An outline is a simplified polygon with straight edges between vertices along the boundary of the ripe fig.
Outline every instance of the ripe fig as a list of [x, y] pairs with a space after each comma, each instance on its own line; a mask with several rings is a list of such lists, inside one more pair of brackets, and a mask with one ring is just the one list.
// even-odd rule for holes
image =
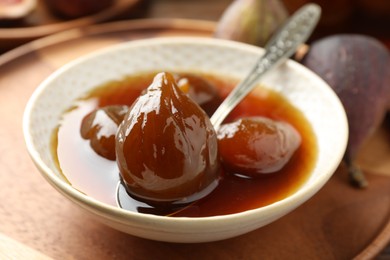
[[290, 159], [298, 147], [300, 146], [301, 140], [300, 134], [288, 123], [280, 121], [276, 121], [263, 117], [250, 117], [243, 118], [231, 123], [221, 125], [218, 131], [218, 136], [220, 153], [223, 166], [230, 172], [238, 173], [245, 176], [254, 177], [279, 171]]
[[210, 118], [222, 101], [219, 95], [218, 91], [215, 86], [214, 86], [206, 80], [196, 75], [188, 73], [181, 73], [176, 76], [177, 83], [180, 89], [188, 95], [192, 99], [206, 112]]
[[226, 39], [243, 42], [263, 47], [272, 35], [288, 18], [288, 13], [283, 3], [279, 0], [236, 0], [231, 4], [229, 5], [222, 15], [217, 25], [214, 36], [218, 38]]
[[116, 160], [115, 151], [115, 138], [118, 127], [123, 120], [125, 115], [129, 108], [126, 106], [116, 105], [108, 106], [94, 110], [83, 118], [81, 125], [80, 131], [82, 138], [90, 140], [90, 145], [95, 152], [100, 155], [110, 160]]
[[358, 186], [363, 187], [368, 185], [362, 173], [355, 164], [355, 159], [362, 145], [381, 123], [384, 117], [390, 97], [390, 58], [389, 51], [380, 42], [373, 38], [361, 35], [334, 35], [313, 42], [308, 53], [303, 60], [303, 64], [312, 70], [325, 80], [333, 89], [339, 97], [344, 106], [348, 118], [350, 135], [344, 161], [349, 165], [351, 181]]
[[215, 131], [207, 115], [197, 104], [178, 88], [172, 75], [167, 73], [160, 73], [155, 77], [153, 82], [133, 104], [119, 128], [116, 137], [116, 148], [117, 162], [122, 179], [129, 194], [153, 205], [173, 203], [177, 204], [188, 203], [206, 196], [217, 186], [219, 177], [218, 143]]

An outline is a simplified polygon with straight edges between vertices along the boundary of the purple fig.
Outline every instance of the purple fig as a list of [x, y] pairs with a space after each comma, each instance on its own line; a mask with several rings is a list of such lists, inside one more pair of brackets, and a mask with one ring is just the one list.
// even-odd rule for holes
[[361, 187], [368, 185], [363, 174], [355, 164], [355, 159], [362, 145], [368, 138], [379, 126], [385, 115], [390, 97], [390, 55], [388, 50], [377, 39], [362, 35], [347, 35], [343, 34], [327, 37], [313, 42], [308, 53], [303, 60], [303, 64], [312, 70], [325, 80], [333, 89], [340, 99], [343, 104], [346, 111], [349, 124], [349, 140], [344, 160], [348, 166], [352, 183]]
[[286, 8], [281, 0], [236, 0], [231, 3], [222, 15], [217, 25], [215, 33], [215, 37], [218, 38], [226, 39], [243, 42], [263, 47], [272, 35], [288, 18], [288, 13]]

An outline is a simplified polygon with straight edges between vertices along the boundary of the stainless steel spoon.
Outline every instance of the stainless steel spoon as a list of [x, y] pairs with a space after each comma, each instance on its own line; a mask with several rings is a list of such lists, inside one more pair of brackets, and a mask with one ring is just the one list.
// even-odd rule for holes
[[[260, 58], [245, 79], [236, 86], [211, 117], [211, 121], [216, 131], [226, 117], [235, 107], [257, 84], [260, 78], [269, 71], [289, 58], [292, 54], [296, 52], [297, 48], [307, 40], [313, 31], [317, 24], [321, 14], [321, 8], [315, 4], [306, 4], [291, 16], [284, 25], [266, 45], [264, 54]], [[143, 202], [135, 203], [130, 200], [123, 183], [119, 181], [117, 188], [116, 200], [119, 207], [130, 210], [135, 210], [142, 207], [146, 205]]]

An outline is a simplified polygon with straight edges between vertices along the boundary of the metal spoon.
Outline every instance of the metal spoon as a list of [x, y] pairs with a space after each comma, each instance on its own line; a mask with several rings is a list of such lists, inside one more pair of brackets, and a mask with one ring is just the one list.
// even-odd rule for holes
[[[260, 78], [269, 71], [289, 58], [292, 54], [296, 52], [297, 48], [307, 40], [313, 31], [317, 24], [321, 14], [321, 8], [315, 4], [306, 4], [291, 16], [284, 25], [270, 40], [266, 46], [265, 51], [256, 64], [244, 80], [239, 83], [217, 109], [211, 118], [211, 121], [216, 131], [226, 117], [235, 107], [257, 84]], [[119, 207], [130, 210], [135, 210], [135, 208], [145, 206], [130, 201], [123, 183], [119, 181], [117, 188], [117, 193], [116, 200]]]

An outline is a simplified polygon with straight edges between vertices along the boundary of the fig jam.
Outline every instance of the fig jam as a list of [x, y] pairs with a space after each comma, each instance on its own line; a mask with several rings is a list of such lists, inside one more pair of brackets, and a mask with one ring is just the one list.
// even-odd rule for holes
[[[232, 214], [268, 205], [285, 198], [299, 189], [307, 180], [312, 169], [317, 155], [317, 146], [315, 136], [310, 125], [301, 112], [279, 94], [266, 88], [259, 87], [251, 94], [246, 97], [232, 112], [225, 122], [231, 122], [243, 117], [260, 116], [287, 122], [297, 130], [302, 138], [301, 144], [287, 164], [279, 171], [259, 177], [253, 178], [242, 176], [237, 172], [233, 174], [223, 168], [218, 186], [206, 197], [190, 204], [180, 207], [168, 205], [164, 208], [158, 208], [129, 196], [126, 203], [131, 205], [131, 210], [151, 214], [184, 217], [201, 217]], [[112, 82], [99, 86], [85, 96], [77, 100], [72, 108], [64, 114], [59, 126], [53, 136], [53, 153], [58, 162], [59, 169], [73, 187], [91, 197], [116, 207], [116, 191], [120, 178], [119, 170], [116, 162], [105, 158], [95, 152], [88, 141], [80, 135], [80, 124], [86, 116], [96, 109], [114, 105], [123, 105], [130, 106], [152, 82], [156, 73], [144, 73], [130, 76], [120, 81]], [[195, 74], [216, 87], [223, 100], [238, 81], [223, 76], [204, 74]]]

